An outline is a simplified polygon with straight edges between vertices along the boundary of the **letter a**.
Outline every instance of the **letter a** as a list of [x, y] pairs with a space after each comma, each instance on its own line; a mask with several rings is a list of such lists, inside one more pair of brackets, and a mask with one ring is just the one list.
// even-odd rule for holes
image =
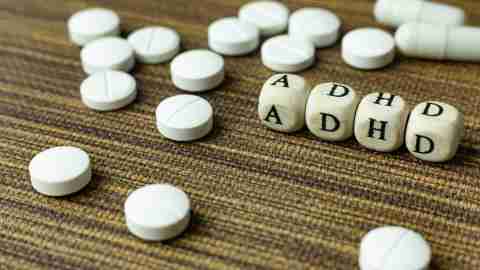
[[280, 86], [287, 88], [289, 87], [289, 84], [287, 75], [286, 74], [284, 75], [283, 76], [272, 83], [270, 84], [273, 86], [277, 86], [278, 82], [279, 83], [283, 84]]
[[275, 124], [282, 125], [282, 122], [279, 116], [275, 106], [273, 105], [271, 108], [271, 109], [264, 120], [267, 122], [271, 122], [270, 119], [273, 118], [275, 119]]

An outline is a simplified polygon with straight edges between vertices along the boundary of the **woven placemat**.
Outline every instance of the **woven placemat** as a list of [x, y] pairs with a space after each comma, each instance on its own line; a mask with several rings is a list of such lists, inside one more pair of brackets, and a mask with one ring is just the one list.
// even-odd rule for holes
[[[261, 85], [273, 73], [262, 66], [258, 52], [247, 57], [226, 57], [227, 78], [220, 88], [201, 95], [209, 100], [215, 110], [215, 129], [211, 135], [195, 143], [175, 143], [162, 138], [156, 129], [154, 110], [162, 99], [180, 93], [171, 83], [168, 65], [137, 65], [133, 73], [139, 83], [139, 98], [131, 105], [117, 112], [99, 113], [87, 109], [79, 98], [79, 85], [85, 77], [80, 65], [79, 48], [67, 41], [66, 18], [80, 9], [96, 6], [111, 8], [119, 13], [126, 33], [143, 26], [158, 25], [173, 27], [181, 34], [184, 49], [207, 47], [207, 25], [216, 19], [235, 15], [244, 1], [135, 0], [75, 1], [2, 0], [0, 7], [0, 269], [357, 269], [358, 248], [361, 237], [370, 229], [387, 224], [406, 226], [423, 234], [433, 247], [433, 269], [480, 269], [480, 90], [479, 86], [480, 68], [478, 64], [414, 60], [399, 56], [393, 65], [379, 71], [365, 72], [351, 69], [341, 61], [339, 45], [318, 51], [315, 67], [301, 73], [312, 84], [333, 81], [349, 84], [362, 95], [377, 91], [386, 91], [400, 95], [412, 106], [426, 100], [437, 100], [455, 105], [465, 113], [466, 135], [458, 154], [451, 162], [436, 164], [416, 160], [405, 148], [390, 154], [377, 153], [363, 148], [353, 139], [342, 143], [329, 143], [318, 140], [306, 130], [290, 135], [277, 133], [264, 128], [257, 118], [256, 107]], [[185, 235], [165, 243], [144, 243], [129, 234], [124, 223], [123, 204], [129, 191], [146, 184], [166, 182], [179, 186], [190, 195], [193, 206], [193, 221]], [[62, 198], [48, 198], [35, 193], [30, 184], [27, 167], [32, 157], [44, 149], [60, 145], [75, 145], [89, 152], [94, 162], [94, 176], [90, 185], [78, 194]], [[359, 0], [316, 1], [305, 0], [286, 2], [292, 10], [306, 6], [330, 8], [342, 18], [345, 31], [364, 26], [377, 26], [372, 17], [373, 1]], [[472, 22], [480, 25], [480, 2], [476, 0], [445, 1], [462, 6], [467, 10]]]

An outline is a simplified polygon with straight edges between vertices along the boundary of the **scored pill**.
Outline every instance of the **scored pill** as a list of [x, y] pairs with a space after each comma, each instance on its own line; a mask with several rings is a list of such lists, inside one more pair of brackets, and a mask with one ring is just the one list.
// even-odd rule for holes
[[128, 73], [117, 71], [105, 71], [95, 73], [83, 81], [80, 87], [81, 98], [84, 104], [91, 109], [101, 111], [109, 111], [119, 109], [131, 103], [137, 97], [136, 83], [135, 79]]
[[384, 226], [370, 231], [362, 238], [360, 246], [359, 265], [361, 270], [427, 270], [431, 260], [431, 249], [428, 243], [420, 234], [408, 229], [396, 226]]
[[177, 95], [164, 100], [157, 106], [156, 113], [157, 128], [164, 137], [176, 141], [193, 141], [201, 138], [207, 135], [213, 128], [213, 109], [207, 100], [194, 95]]
[[172, 59], [180, 50], [180, 38], [177, 32], [169, 28], [156, 26], [158, 27], [147, 27], [137, 30], [128, 36], [128, 41], [132, 46], [135, 52], [135, 55], [138, 61], [142, 63], [153, 64], [163, 63]]

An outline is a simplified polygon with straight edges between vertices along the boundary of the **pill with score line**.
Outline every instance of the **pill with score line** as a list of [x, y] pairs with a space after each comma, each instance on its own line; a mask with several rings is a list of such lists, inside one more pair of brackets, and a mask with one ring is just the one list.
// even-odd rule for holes
[[164, 63], [172, 59], [180, 50], [180, 37], [175, 30], [165, 27], [155, 26], [157, 27], [146, 27], [135, 31], [128, 36], [128, 41], [132, 46], [135, 52], [136, 59], [141, 63], [152, 64]]
[[174, 141], [193, 141], [201, 138], [207, 135], [213, 128], [213, 109], [207, 100], [195, 95], [179, 95], [167, 98], [160, 103], [156, 110], [156, 119], [158, 129], [163, 136]]
[[80, 87], [81, 99], [86, 106], [94, 110], [103, 111], [110, 111], [119, 109], [129, 104], [134, 101], [137, 95], [136, 82], [132, 75], [119, 71], [105, 71], [95, 73], [83, 81]]

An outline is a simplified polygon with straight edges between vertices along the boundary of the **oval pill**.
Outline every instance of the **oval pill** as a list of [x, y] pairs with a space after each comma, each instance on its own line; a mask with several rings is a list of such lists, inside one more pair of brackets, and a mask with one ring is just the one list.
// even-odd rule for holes
[[132, 234], [146, 241], [161, 241], [170, 239], [176, 237], [184, 231], [189, 225], [191, 214], [191, 210], [190, 201], [187, 195], [180, 189], [168, 184], [151, 184], [138, 189], [129, 194], [124, 206], [124, 210], [127, 227]]
[[394, 60], [395, 54], [395, 41], [392, 35], [384, 30], [373, 28], [362, 28], [353, 30], [346, 34], [342, 41], [342, 58], [346, 63], [355, 68], [368, 70], [381, 68], [390, 64]]
[[84, 104], [91, 109], [101, 111], [109, 111], [121, 108], [131, 103], [137, 97], [136, 83], [135, 79], [128, 73], [117, 71], [104, 71], [102, 72], [98, 72], [91, 75], [83, 81], [80, 87], [81, 98]]
[[289, 14], [289, 10], [283, 3], [275, 1], [253, 1], [242, 6], [239, 11], [238, 16], [240, 20], [256, 25], [260, 32], [260, 35], [266, 37], [270, 37], [281, 33], [285, 31], [288, 25]]
[[202, 49], [197, 49], [195, 50], [191, 50], [183, 53], [174, 58], [170, 66], [172, 80], [175, 86], [183, 90], [190, 92], [199, 92], [213, 89], [222, 83], [224, 79], [224, 61], [222, 56], [210, 51]]
[[480, 61], [480, 47], [475, 45], [480, 43], [480, 28], [476, 27], [458, 26], [454, 27], [428, 24], [422, 23], [407, 23], [398, 28], [395, 35], [396, 44], [400, 51], [406, 56], [438, 60], [451, 60], [476, 62]]
[[127, 41], [121, 38], [115, 37], [106, 37], [88, 43], [81, 51], [81, 59], [83, 68], [86, 74], [92, 74], [96, 72], [110, 70], [116, 70], [128, 72], [134, 67], [135, 59], [133, 49]]
[[334, 13], [328, 10], [320, 8], [303, 8], [294, 12], [291, 16], [289, 22], [289, 28], [288, 32], [292, 37], [303, 38], [313, 43], [316, 48], [324, 48], [333, 45], [338, 39], [341, 26], [341, 21]]
[[164, 100], [157, 106], [156, 113], [157, 128], [164, 137], [176, 141], [191, 141], [199, 139], [207, 135], [213, 129], [213, 109], [207, 100], [195, 95], [177, 95]]
[[79, 148], [68, 146], [61, 146], [48, 149], [37, 154], [31, 161], [29, 165], [29, 170], [32, 187], [38, 192], [44, 195], [51, 196], [65, 196], [77, 192], [86, 186], [91, 181], [91, 164], [90, 159], [87, 153]]
[[92, 8], [77, 12], [70, 17], [67, 24], [70, 40], [77, 45], [82, 46], [92, 41], [103, 37], [112, 36], [118, 36], [120, 33], [120, 19], [116, 13], [110, 10], [102, 8]]
[[175, 30], [165, 27], [158, 27], [146, 27], [135, 31], [129, 35], [128, 40], [135, 52], [136, 59], [141, 63], [154, 64], [162, 63], [170, 60], [180, 51], [180, 38], [178, 34]]
[[313, 65], [315, 58], [315, 49], [312, 43], [306, 40], [291, 37], [287, 35], [281, 35], [269, 39], [262, 45], [261, 54], [262, 63], [271, 70], [279, 72], [298, 72], [304, 70]]
[[445, 4], [433, 2], [434, 1], [414, 0], [405, 0], [401, 1], [395, 0], [378, 0], [375, 5], [374, 10], [375, 19], [379, 22], [390, 26], [397, 27], [405, 23], [414, 22], [418, 22], [429, 23], [437, 25], [463, 25], [465, 22], [465, 12], [461, 9], [457, 7]]
[[258, 48], [259, 44], [259, 31], [255, 25], [244, 21], [242, 21], [235, 17], [230, 17], [226, 18], [220, 19], [211, 24], [208, 29], [208, 41], [210, 49], [220, 54], [234, 56], [247, 54]]
[[430, 264], [431, 258], [431, 249], [429, 245], [421, 235], [413, 231], [401, 227], [391, 226], [385, 226], [373, 230], [369, 232], [362, 238], [360, 246], [359, 264], [361, 270], [426, 270]]

